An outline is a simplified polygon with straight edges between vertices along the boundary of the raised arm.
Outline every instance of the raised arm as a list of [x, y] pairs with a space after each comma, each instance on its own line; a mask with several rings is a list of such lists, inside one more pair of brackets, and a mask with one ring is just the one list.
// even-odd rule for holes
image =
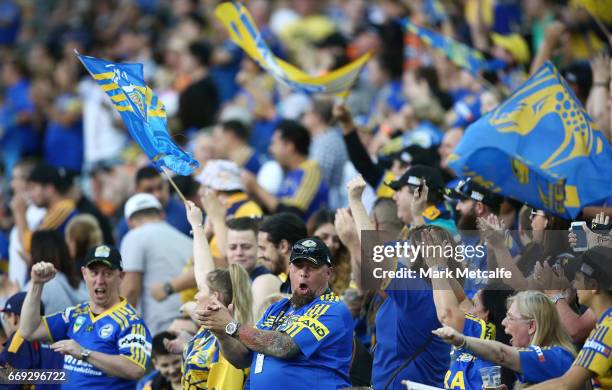
[[446, 342], [457, 347], [462, 347], [470, 350], [481, 359], [495, 363], [517, 372], [521, 373], [520, 357], [517, 349], [499, 342], [491, 340], [483, 340], [478, 338], [466, 336], [447, 325], [432, 332]]
[[221, 252], [221, 258], [217, 259], [213, 258], [214, 264], [218, 267], [227, 267], [226, 254], [227, 233], [226, 220], [226, 208], [215, 195], [212, 191], [205, 191], [201, 199], [203, 206], [212, 228], [220, 254]]
[[[431, 278], [435, 306], [438, 320], [443, 324], [451, 327], [459, 332], [463, 332], [465, 320], [465, 313], [460, 309], [460, 301], [465, 299], [463, 294], [460, 299], [456, 296], [454, 285], [459, 287], [458, 291], [462, 291], [460, 284], [453, 278], [447, 278]], [[432, 269], [439, 268], [447, 269], [447, 259], [443, 256], [430, 256], [425, 259], [428, 267]], [[445, 247], [450, 244], [431, 234], [425, 233], [423, 235], [424, 243], [426, 247]]]
[[355, 168], [372, 187], [376, 188], [384, 176], [384, 170], [380, 168], [373, 162], [358, 136], [352, 120], [351, 113], [345, 105], [339, 105], [334, 107], [334, 117], [340, 125], [344, 136], [344, 140], [348, 153], [350, 159]]
[[42, 293], [44, 284], [55, 277], [56, 271], [52, 263], [40, 262], [32, 266], [30, 287], [26, 295], [21, 312], [21, 317], [19, 325], [19, 331], [23, 338], [29, 341], [49, 341], [50, 337], [42, 320], [40, 310]]
[[526, 290], [533, 287], [517, 266], [504, 242], [503, 230], [503, 226], [495, 214], [491, 214], [486, 218], [478, 218], [477, 222], [480, 231], [486, 242], [487, 248], [492, 251], [498, 264], [488, 262], [489, 269], [495, 266], [511, 271], [511, 278], [505, 282], [516, 291]]
[[185, 203], [187, 218], [192, 227], [193, 235], [194, 274], [197, 286], [200, 291], [208, 292], [208, 286], [206, 282], [206, 277], [210, 271], [214, 270], [214, 264], [208, 243], [208, 242], [204, 233], [204, 228], [202, 222], [202, 212], [193, 202], [189, 201]]

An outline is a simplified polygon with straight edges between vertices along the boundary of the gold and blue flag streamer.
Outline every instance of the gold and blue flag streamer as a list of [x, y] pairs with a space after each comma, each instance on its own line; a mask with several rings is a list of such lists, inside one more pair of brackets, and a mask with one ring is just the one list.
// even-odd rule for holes
[[417, 36], [427, 45], [441, 52], [452, 62], [459, 67], [467, 70], [474, 75], [478, 75], [480, 71], [495, 70], [506, 65], [501, 62], [496, 60], [488, 61], [481, 52], [462, 43], [431, 30], [416, 25], [405, 18], [402, 23], [405, 30]]
[[612, 147], [582, 106], [552, 63], [547, 62], [502, 104], [467, 128], [464, 136], [450, 157], [450, 167], [460, 176], [469, 176], [493, 192], [511, 197], [564, 218], [574, 218], [584, 206], [598, 204], [612, 196]]
[[223, 2], [215, 8], [215, 15], [225, 26], [232, 41], [238, 45], [276, 80], [294, 90], [309, 94], [317, 93], [332, 94], [343, 96], [347, 94], [353, 85], [361, 70], [370, 57], [370, 53], [365, 54], [354, 61], [336, 70], [321, 76], [312, 76], [275, 56], [258, 30], [249, 12], [242, 4], [235, 2]]
[[113, 63], [102, 59], [76, 54], [82, 63], [100, 87], [110, 98], [114, 107], [118, 110], [131, 136], [139, 145], [158, 170], [162, 170], [164, 166], [180, 175], [189, 175], [199, 166], [198, 162], [174, 143], [168, 133], [165, 107], [152, 90], [145, 83], [143, 73], [143, 65], [134, 63]]

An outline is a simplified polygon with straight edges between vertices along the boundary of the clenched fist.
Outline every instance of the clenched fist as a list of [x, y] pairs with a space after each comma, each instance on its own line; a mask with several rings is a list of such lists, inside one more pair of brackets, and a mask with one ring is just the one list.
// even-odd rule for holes
[[53, 279], [56, 273], [56, 269], [52, 263], [44, 262], [40, 262], [32, 265], [31, 275], [31, 279], [32, 283], [43, 284]]

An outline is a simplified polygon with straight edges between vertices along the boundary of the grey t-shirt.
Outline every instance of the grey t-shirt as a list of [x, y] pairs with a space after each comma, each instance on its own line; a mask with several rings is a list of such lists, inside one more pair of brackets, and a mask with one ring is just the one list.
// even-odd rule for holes
[[[69, 284], [68, 279], [62, 272], [57, 272], [54, 278], [49, 281], [44, 285], [41, 299], [45, 306], [45, 314], [53, 314], [65, 310], [66, 308], [74, 306], [84, 301], [88, 300], [88, 292], [84, 281], [81, 281], [77, 289], [73, 289], [71, 285]], [[28, 291], [31, 281], [28, 281], [24, 287], [24, 291]]]
[[137, 308], [141, 314], [152, 335], [167, 329], [173, 319], [178, 316], [181, 303], [178, 294], [174, 294], [162, 302], [158, 302], [150, 295], [149, 290], [152, 285], [156, 283], [169, 281], [181, 273], [192, 253], [192, 240], [187, 236], [164, 221], [151, 222], [131, 230], [126, 234], [122, 242], [120, 250], [123, 262], [124, 272], [142, 272], [142, 285], [141, 294]]

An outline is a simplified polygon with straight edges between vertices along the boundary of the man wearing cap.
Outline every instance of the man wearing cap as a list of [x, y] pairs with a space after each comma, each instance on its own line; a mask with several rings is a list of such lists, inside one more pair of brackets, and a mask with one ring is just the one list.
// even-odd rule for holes
[[63, 369], [67, 372], [67, 382], [62, 385], [62, 389], [134, 389], [137, 379], [143, 376], [150, 357], [151, 347], [151, 336], [147, 327], [136, 311], [119, 293], [119, 286], [124, 276], [120, 252], [116, 249], [103, 244], [91, 249], [86, 256], [81, 271], [89, 293], [88, 301], [54, 314], [41, 316], [39, 307], [44, 284], [55, 276], [56, 271], [52, 263], [42, 262], [33, 265], [31, 273], [31, 284], [22, 307], [19, 331], [27, 341], [49, 341], [53, 350], [64, 355]]
[[255, 327], [234, 322], [227, 309], [217, 302], [211, 303], [208, 308], [198, 314], [203, 326], [211, 330], [218, 338], [224, 355], [234, 366], [243, 368], [250, 367], [250, 388], [259, 389], [271, 388], [314, 389], [332, 389], [349, 387], [349, 369], [352, 355], [353, 335], [352, 317], [348, 309], [329, 288], [329, 281], [332, 273], [329, 249], [318, 238], [307, 238], [297, 241], [292, 249], [290, 271], [293, 294], [290, 299], [283, 299], [271, 305]]
[[[445, 229], [454, 236], [457, 235], [457, 229], [452, 218], [451, 212], [444, 202], [443, 194], [444, 184], [441, 173], [438, 169], [422, 165], [414, 165], [405, 172], [398, 180], [388, 183], [388, 186], [395, 191], [393, 198], [396, 201], [398, 217], [407, 227], [425, 224], [437, 225]], [[407, 230], [408, 229], [404, 229], [404, 234]]]
[[152, 332], [156, 334], [166, 329], [176, 317], [181, 305], [180, 297], [175, 294], [160, 302], [156, 300], [149, 294], [149, 290], [154, 284], [166, 282], [170, 279], [180, 275], [192, 253], [192, 240], [187, 236], [169, 224], [164, 219], [162, 205], [154, 195], [146, 193], [140, 193], [132, 196], [125, 204], [124, 215], [131, 229], [122, 241], [120, 249], [124, 264], [125, 276], [121, 285], [121, 293], [133, 307], [138, 307], [139, 311]]
[[[499, 217], [501, 204], [503, 203], [503, 197], [499, 195], [495, 194], [474, 182], [470, 177], [460, 181], [450, 195], [459, 200], [456, 209], [460, 215], [458, 222], [458, 226], [461, 236], [461, 244], [465, 247], [471, 247], [482, 246], [479, 251], [466, 251], [464, 263], [470, 271], [480, 270], [485, 271], [489, 270], [487, 261], [488, 253], [484, 241], [481, 240], [476, 222], [478, 217], [487, 218], [491, 213]], [[484, 287], [487, 283], [487, 279], [481, 278], [466, 278], [464, 284], [464, 289], [468, 298], [472, 299], [478, 290]], [[509, 234], [506, 238], [506, 244], [512, 256], [519, 255], [520, 249], [516, 243]]]
[[589, 379], [594, 388], [612, 388], [612, 269], [612, 248], [599, 246], [588, 250], [581, 257], [580, 269], [576, 274], [574, 281], [574, 286], [577, 290], [579, 302], [593, 310], [599, 320], [576, 358], [572, 367], [561, 377], [542, 383], [530, 388], [539, 390], [552, 389], [581, 389]]
[[[63, 234], [64, 230], [71, 218], [78, 214], [75, 203], [67, 194], [72, 185], [72, 177], [63, 169], [58, 169], [46, 164], [41, 163], [34, 167], [28, 178], [28, 197], [35, 206], [48, 209], [45, 216], [35, 230], [49, 229], [58, 231]], [[24, 194], [15, 194], [11, 202], [11, 207], [20, 240], [25, 251], [29, 253], [30, 249], [32, 232], [28, 226], [26, 216], [27, 202]]]
[[[48, 344], [42, 343], [35, 341], [31, 342], [24, 340], [19, 331], [19, 325], [21, 317], [21, 312], [26, 293], [24, 292], [19, 292], [8, 299], [2, 311], [3, 318], [2, 322], [4, 330], [8, 338], [3, 350], [0, 354], [0, 366], [6, 368], [10, 367], [18, 369], [62, 369], [64, 359], [62, 355], [51, 350]], [[4, 385], [9, 389], [22, 389], [22, 385]], [[40, 313], [44, 316], [44, 306], [42, 302], [40, 304]], [[53, 387], [60, 389], [59, 385]]]

